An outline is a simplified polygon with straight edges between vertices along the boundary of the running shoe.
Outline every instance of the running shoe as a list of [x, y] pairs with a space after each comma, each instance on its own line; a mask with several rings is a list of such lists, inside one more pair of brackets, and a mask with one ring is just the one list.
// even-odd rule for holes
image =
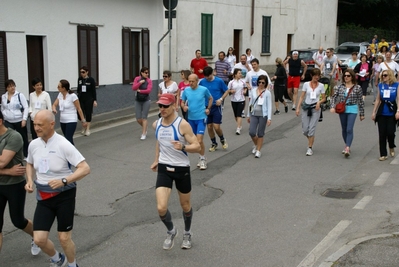
[[59, 253], [59, 261], [55, 262], [53, 262], [50, 258], [50, 267], [62, 267], [66, 266], [67, 262], [67, 260], [64, 254], [63, 253]]
[[32, 239], [31, 246], [31, 254], [35, 256], [39, 254], [41, 251], [40, 247], [39, 247], [35, 244], [33, 240]]
[[384, 161], [388, 159], [388, 157], [386, 156], [381, 156], [379, 159], [379, 161]]
[[191, 239], [192, 235], [189, 233], [185, 233], [183, 236], [183, 241], [181, 247], [183, 249], [190, 249], [192, 245]]
[[198, 169], [199, 168], [201, 163], [201, 158], [199, 158], [199, 160], [197, 164]]
[[345, 154], [344, 154], [347, 159], [350, 155], [350, 150], [348, 146], [345, 150]]
[[200, 168], [199, 166], [200, 170], [206, 170], [207, 168], [207, 164], [206, 159], [201, 159], [200, 164]]
[[285, 105], [284, 109], [286, 114], [288, 111], [288, 105]]
[[228, 148], [228, 144], [225, 138], [223, 141], [221, 141], [223, 149], [227, 149]]
[[142, 134], [140, 138], [140, 140], [145, 140], [146, 138], [146, 134]]
[[296, 110], [296, 106], [294, 105], [292, 105], [292, 110], [295, 111]]
[[178, 235], [178, 231], [179, 230], [175, 229], [175, 233], [173, 233], [170, 231], [167, 232], [167, 236], [163, 244], [163, 249], [165, 250], [169, 250], [173, 248], [174, 242], [175, 237]]
[[90, 136], [91, 132], [88, 130], [87, 130], [84, 135], [86, 136]]
[[241, 127], [240, 127], [236, 129], [236, 135], [240, 135], [241, 133]]
[[390, 156], [393, 157], [395, 156], [395, 153], [394, 148], [390, 148], [389, 151], [390, 149]]
[[278, 111], [277, 109], [274, 113], [274, 115], [279, 115], [280, 113], [279, 109]]
[[244, 111], [242, 111], [241, 117], [244, 118], [246, 117]]
[[216, 143], [212, 143], [211, 147], [209, 149], [210, 152], [213, 152], [217, 150], [218, 144]]
[[313, 154], [313, 152], [311, 148], [308, 148], [306, 154], [306, 156], [312, 156]]
[[252, 150], [252, 154], [255, 154], [257, 150], [257, 147], [255, 146], [253, 146]]
[[261, 156], [261, 152], [258, 150], [256, 150], [255, 154], [255, 158], [260, 158]]
[[85, 135], [86, 129], [84, 128], [81, 130], [81, 134], [84, 135]]

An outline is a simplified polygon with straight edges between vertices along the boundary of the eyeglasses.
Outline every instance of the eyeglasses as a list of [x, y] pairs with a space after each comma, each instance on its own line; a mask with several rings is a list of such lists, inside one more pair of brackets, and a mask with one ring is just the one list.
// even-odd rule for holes
[[170, 107], [170, 105], [158, 104], [158, 107], [161, 108], [162, 108], [166, 109]]
[[389, 75], [387, 74], [383, 74], [382, 77], [387, 77]]
[[170, 76], [165, 76], [167, 75], [163, 76], [163, 78], [168, 78]]
[[266, 84], [266, 83], [261, 81], [259, 82], [257, 83], [259, 84]]
[[344, 75], [344, 77], [353, 77], [350, 75]]
[[150, 72], [147, 71], [145, 72], [142, 73], [148, 74]]

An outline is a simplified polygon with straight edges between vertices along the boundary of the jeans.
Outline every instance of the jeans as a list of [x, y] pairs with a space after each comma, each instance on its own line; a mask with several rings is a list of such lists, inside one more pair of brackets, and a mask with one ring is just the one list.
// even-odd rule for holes
[[343, 114], [339, 114], [342, 130], [342, 136], [346, 146], [350, 147], [352, 143], [353, 139], [353, 131], [354, 125], [357, 115], [358, 114], [350, 113], [341, 113]]
[[69, 123], [60, 123], [61, 129], [65, 138], [72, 144], [74, 145], [73, 138], [73, 136], [75, 132], [77, 124], [77, 122], [71, 122]]

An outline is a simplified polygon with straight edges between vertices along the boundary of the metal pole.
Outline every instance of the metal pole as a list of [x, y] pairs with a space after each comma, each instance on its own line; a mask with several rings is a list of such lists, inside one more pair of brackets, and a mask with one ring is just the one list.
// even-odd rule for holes
[[168, 22], [169, 38], [169, 71], [171, 71], [171, 42], [172, 38], [171, 37], [172, 21], [172, 10], [171, 8], [172, 4], [172, 0], [169, 0], [169, 16], [168, 20], [169, 24]]

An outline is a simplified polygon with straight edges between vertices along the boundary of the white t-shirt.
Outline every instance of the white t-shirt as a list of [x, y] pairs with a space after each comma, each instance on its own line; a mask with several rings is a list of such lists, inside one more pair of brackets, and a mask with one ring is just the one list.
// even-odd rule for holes
[[254, 89], [256, 89], [258, 87], [257, 80], [260, 75], [266, 75], [268, 79], [268, 85], [272, 84], [271, 83], [271, 81], [267, 72], [261, 69], [260, 68], [257, 72], [253, 70], [252, 70], [249, 72], [247, 74], [245, 79], [246, 83], [250, 85], [251, 90]]
[[246, 86], [245, 81], [242, 79], [238, 80], [234, 79], [230, 81], [228, 85], [228, 89], [231, 90], [229, 89], [235, 90], [235, 93], [231, 95], [231, 101], [234, 102], [240, 102], [245, 101], [244, 90], [244, 89]]
[[[396, 62], [392, 60], [392, 61], [388, 63], [388, 62], [385, 61], [379, 64], [379, 67], [378, 72], [380, 73], [385, 70], [387, 70], [389, 69], [393, 71], [395, 75], [399, 72], [399, 66], [397, 62], [396, 64]], [[387, 66], [388, 64], [389, 68]]]
[[[243, 79], [245, 79], [246, 76], [249, 71], [248, 70], [245, 65], [244, 65], [240, 62], [236, 64], [235, 64], [233, 68], [231, 70], [232, 75], [234, 71], [234, 69], [241, 69], [241, 71]], [[250, 71], [254, 70], [253, 69], [251, 65], [252, 64], [247, 65], [249, 66]]]
[[320, 97], [320, 95], [325, 93], [325, 88], [323, 84], [322, 83], [318, 83], [318, 86], [313, 90], [310, 85], [311, 82], [306, 82], [303, 84], [302, 91], [305, 91], [306, 93], [305, 103], [311, 105], [309, 104], [313, 104], [319, 101]]
[[161, 90], [162, 94], [167, 93], [176, 94], [177, 90], [178, 90], [178, 86], [176, 82], [174, 82], [168, 86], [166, 88], [165, 86], [165, 82], [163, 82], [159, 84], [159, 89]]
[[55, 132], [53, 136], [48, 139], [47, 143], [43, 141], [40, 137], [31, 141], [28, 150], [27, 163], [32, 164], [36, 171], [37, 183], [44, 185], [47, 185], [50, 180], [57, 179], [67, 178], [72, 172], [68, 165], [68, 161], [71, 165], [76, 166], [80, 163], [85, 160], [85, 159], [77, 149], [64, 137]]
[[230, 55], [226, 57], [226, 61], [230, 64], [232, 70], [233, 70], [236, 60], [236, 56], [234, 55]]
[[59, 101], [60, 121], [62, 123], [78, 122], [77, 112], [76, 108], [74, 104], [75, 101], [78, 101], [78, 96], [74, 93], [71, 94], [67, 93], [65, 99], [63, 99], [63, 97], [62, 93], [59, 93], [57, 97]]
[[34, 92], [30, 93], [29, 110], [32, 121], [34, 121], [34, 118], [38, 111], [46, 109], [51, 111], [52, 106], [50, 96], [47, 92], [43, 91], [38, 97], [36, 93], [37, 92]]
[[[313, 57], [312, 57], [314, 61], [320, 64], [322, 64], [324, 56], [325, 56], [325, 51], [321, 52], [323, 53], [318, 53], [320, 52], [318, 51], [314, 53]], [[316, 64], [315, 64], [315, 68], [321, 68]]]

